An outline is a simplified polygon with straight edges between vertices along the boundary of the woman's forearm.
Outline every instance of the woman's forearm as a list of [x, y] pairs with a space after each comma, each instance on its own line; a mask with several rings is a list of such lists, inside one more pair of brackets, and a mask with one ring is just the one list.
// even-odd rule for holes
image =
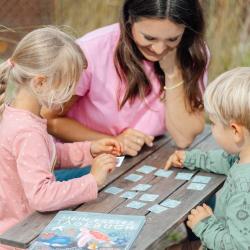
[[197, 134], [201, 133], [204, 128], [205, 122], [204, 112], [202, 111], [192, 112], [192, 113], [188, 111], [185, 105], [184, 91], [183, 86], [178, 86], [180, 87], [170, 90], [166, 90], [165, 96], [166, 112], [165, 110], [166, 118], [166, 127], [169, 133], [179, 148], [184, 148], [190, 145], [194, 139]]
[[64, 117], [56, 117], [58, 118], [54, 118], [48, 119], [48, 132], [57, 138], [58, 138], [64, 141], [71, 142], [90, 140], [94, 140], [99, 139], [106, 137], [106, 138], [111, 136], [107, 135], [95, 131], [86, 127], [80, 123], [70, 118]]

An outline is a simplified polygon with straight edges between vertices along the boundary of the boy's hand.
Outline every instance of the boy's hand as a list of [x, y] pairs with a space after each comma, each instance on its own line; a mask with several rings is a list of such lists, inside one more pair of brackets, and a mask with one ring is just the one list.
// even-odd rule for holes
[[116, 156], [120, 156], [123, 151], [122, 145], [120, 144], [118, 140], [113, 139], [109, 138], [105, 138], [103, 139], [97, 140], [92, 142], [90, 149], [92, 156], [95, 157], [100, 154], [105, 153], [111, 154]]
[[192, 209], [190, 214], [188, 216], [187, 226], [192, 229], [196, 226], [197, 223], [206, 218], [214, 214], [211, 208], [205, 204], [202, 205], [204, 206], [198, 206], [194, 209]]
[[116, 165], [116, 159], [113, 155], [109, 154], [101, 154], [94, 159], [92, 164], [91, 173], [95, 178], [98, 186], [99, 186], [103, 185], [107, 177], [108, 173], [110, 173], [115, 169]]
[[165, 169], [169, 169], [172, 166], [179, 168], [183, 168], [183, 164], [185, 159], [185, 151], [178, 150], [176, 151], [170, 156], [165, 165]]

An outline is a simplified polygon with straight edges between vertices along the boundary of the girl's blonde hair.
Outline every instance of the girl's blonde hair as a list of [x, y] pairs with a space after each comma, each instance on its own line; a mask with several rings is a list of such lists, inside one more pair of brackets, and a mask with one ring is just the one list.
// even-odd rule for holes
[[[69, 100], [74, 93], [75, 86], [79, 79], [83, 70], [87, 67], [87, 63], [83, 53], [79, 46], [74, 42], [74, 38], [55, 27], [47, 27], [32, 31], [23, 38], [19, 43], [10, 59], [0, 65], [0, 115], [4, 108], [4, 103], [9, 102], [8, 98], [6, 98], [6, 94], [7, 83], [11, 90], [7, 92], [14, 92], [22, 86], [29, 86], [38, 99], [41, 104], [49, 108], [56, 106], [60, 106], [65, 102]], [[41, 76], [45, 78], [47, 88], [42, 91], [37, 91], [30, 82], [35, 76]]]
[[205, 108], [208, 114], [216, 116], [214, 117], [225, 126], [229, 125], [230, 121], [234, 121], [246, 127], [250, 132], [250, 67], [239, 67], [226, 72], [221, 75], [217, 78], [211, 83], [210, 83], [205, 92], [204, 101]]

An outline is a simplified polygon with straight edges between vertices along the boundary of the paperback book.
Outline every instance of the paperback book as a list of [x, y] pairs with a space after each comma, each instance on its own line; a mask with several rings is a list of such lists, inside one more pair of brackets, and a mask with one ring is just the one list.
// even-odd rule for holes
[[145, 216], [125, 215], [120, 215], [99, 213], [68, 211], [60, 211], [31, 245], [29, 249], [32, 250], [42, 250], [63, 249], [74, 250], [72, 249], [93, 250], [125, 250], [129, 250], [145, 222]]

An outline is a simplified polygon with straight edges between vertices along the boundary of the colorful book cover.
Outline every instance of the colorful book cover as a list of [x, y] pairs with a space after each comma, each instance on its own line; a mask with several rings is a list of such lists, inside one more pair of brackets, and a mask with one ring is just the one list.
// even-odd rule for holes
[[43, 231], [39, 236], [31, 245], [29, 249], [34, 250], [66, 249], [71, 250], [75, 249], [90, 250], [125, 250], [129, 249], [134, 241], [145, 222], [145, 216], [125, 215], [120, 215], [99, 213], [68, 211], [60, 211]]

